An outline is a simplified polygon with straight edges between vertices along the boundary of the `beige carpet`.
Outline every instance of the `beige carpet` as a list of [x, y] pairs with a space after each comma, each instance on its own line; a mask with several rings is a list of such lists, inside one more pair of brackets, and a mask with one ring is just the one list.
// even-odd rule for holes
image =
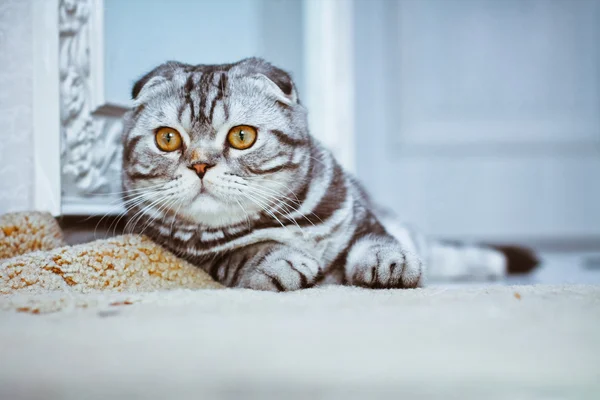
[[354, 288], [328, 287], [283, 294], [233, 290], [179, 290], [145, 293], [56, 293], [15, 295], [12, 300], [42, 304], [62, 301], [61, 312], [39, 315], [9, 311], [0, 311], [0, 399], [123, 399], [146, 398], [178, 399], [245, 398], [455, 398], [459, 399], [600, 398], [600, 289], [596, 286], [525, 286], [482, 289], [433, 289], [372, 291]]
[[27, 294], [38, 294], [51, 291], [67, 293], [84, 293], [98, 291], [133, 292], [146, 292], [171, 289], [214, 289], [224, 287], [212, 279], [207, 273], [163, 248], [146, 237], [139, 235], [123, 235], [71, 246], [66, 245], [62, 232], [56, 220], [48, 213], [31, 211], [0, 215], [0, 310], [13, 309], [18, 311], [39, 314], [57, 311], [68, 304], [61, 298], [51, 302], [38, 302], [35, 297], [28, 298]]

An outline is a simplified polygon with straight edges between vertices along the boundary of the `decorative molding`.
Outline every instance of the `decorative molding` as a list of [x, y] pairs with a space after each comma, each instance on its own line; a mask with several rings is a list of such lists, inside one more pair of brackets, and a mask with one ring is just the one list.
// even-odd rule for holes
[[121, 147], [122, 115], [128, 110], [124, 108], [104, 104], [103, 0], [61, 0], [59, 7], [60, 50], [59, 54], [60, 66], [60, 95], [62, 179], [62, 213], [66, 215], [99, 213], [112, 214], [120, 211], [118, 191], [120, 192]]

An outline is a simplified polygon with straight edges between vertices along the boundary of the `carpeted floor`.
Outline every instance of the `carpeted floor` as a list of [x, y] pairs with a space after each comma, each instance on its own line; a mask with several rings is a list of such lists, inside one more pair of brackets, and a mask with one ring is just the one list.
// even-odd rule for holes
[[539, 286], [432, 289], [377, 291], [339, 287], [328, 287], [281, 294], [234, 290], [181, 290], [130, 294], [124, 293], [78, 294], [53, 293], [16, 297], [12, 300], [40, 304], [62, 302], [61, 312], [46, 314], [0, 312], [0, 399], [120, 399], [149, 398], [177, 399], [246, 398], [458, 398], [491, 399], [600, 398], [600, 286]]

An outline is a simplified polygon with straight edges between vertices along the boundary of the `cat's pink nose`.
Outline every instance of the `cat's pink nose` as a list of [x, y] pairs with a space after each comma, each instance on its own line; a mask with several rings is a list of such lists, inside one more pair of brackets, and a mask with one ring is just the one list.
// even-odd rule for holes
[[201, 178], [203, 178], [205, 174], [208, 169], [213, 167], [215, 165], [204, 163], [195, 163], [190, 166], [191, 169], [195, 170], [196, 174]]

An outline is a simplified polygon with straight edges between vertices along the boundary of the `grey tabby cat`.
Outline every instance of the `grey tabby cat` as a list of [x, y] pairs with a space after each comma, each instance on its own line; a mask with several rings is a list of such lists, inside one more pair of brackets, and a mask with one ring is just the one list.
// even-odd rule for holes
[[124, 133], [123, 184], [132, 229], [147, 234], [159, 243], [207, 271], [226, 286], [278, 291], [296, 290], [326, 283], [362, 286], [372, 288], [412, 288], [422, 285], [425, 277], [448, 277], [472, 274], [497, 276], [505, 273], [507, 261], [501, 252], [483, 247], [445, 244], [427, 240], [377, 210], [359, 184], [340, 167], [328, 150], [309, 134], [306, 110], [300, 102], [294, 83], [287, 73], [260, 59], [250, 58], [233, 64], [193, 66], [176, 62], [168, 62], [154, 69], [135, 84], [133, 89], [134, 107], [127, 115]]

